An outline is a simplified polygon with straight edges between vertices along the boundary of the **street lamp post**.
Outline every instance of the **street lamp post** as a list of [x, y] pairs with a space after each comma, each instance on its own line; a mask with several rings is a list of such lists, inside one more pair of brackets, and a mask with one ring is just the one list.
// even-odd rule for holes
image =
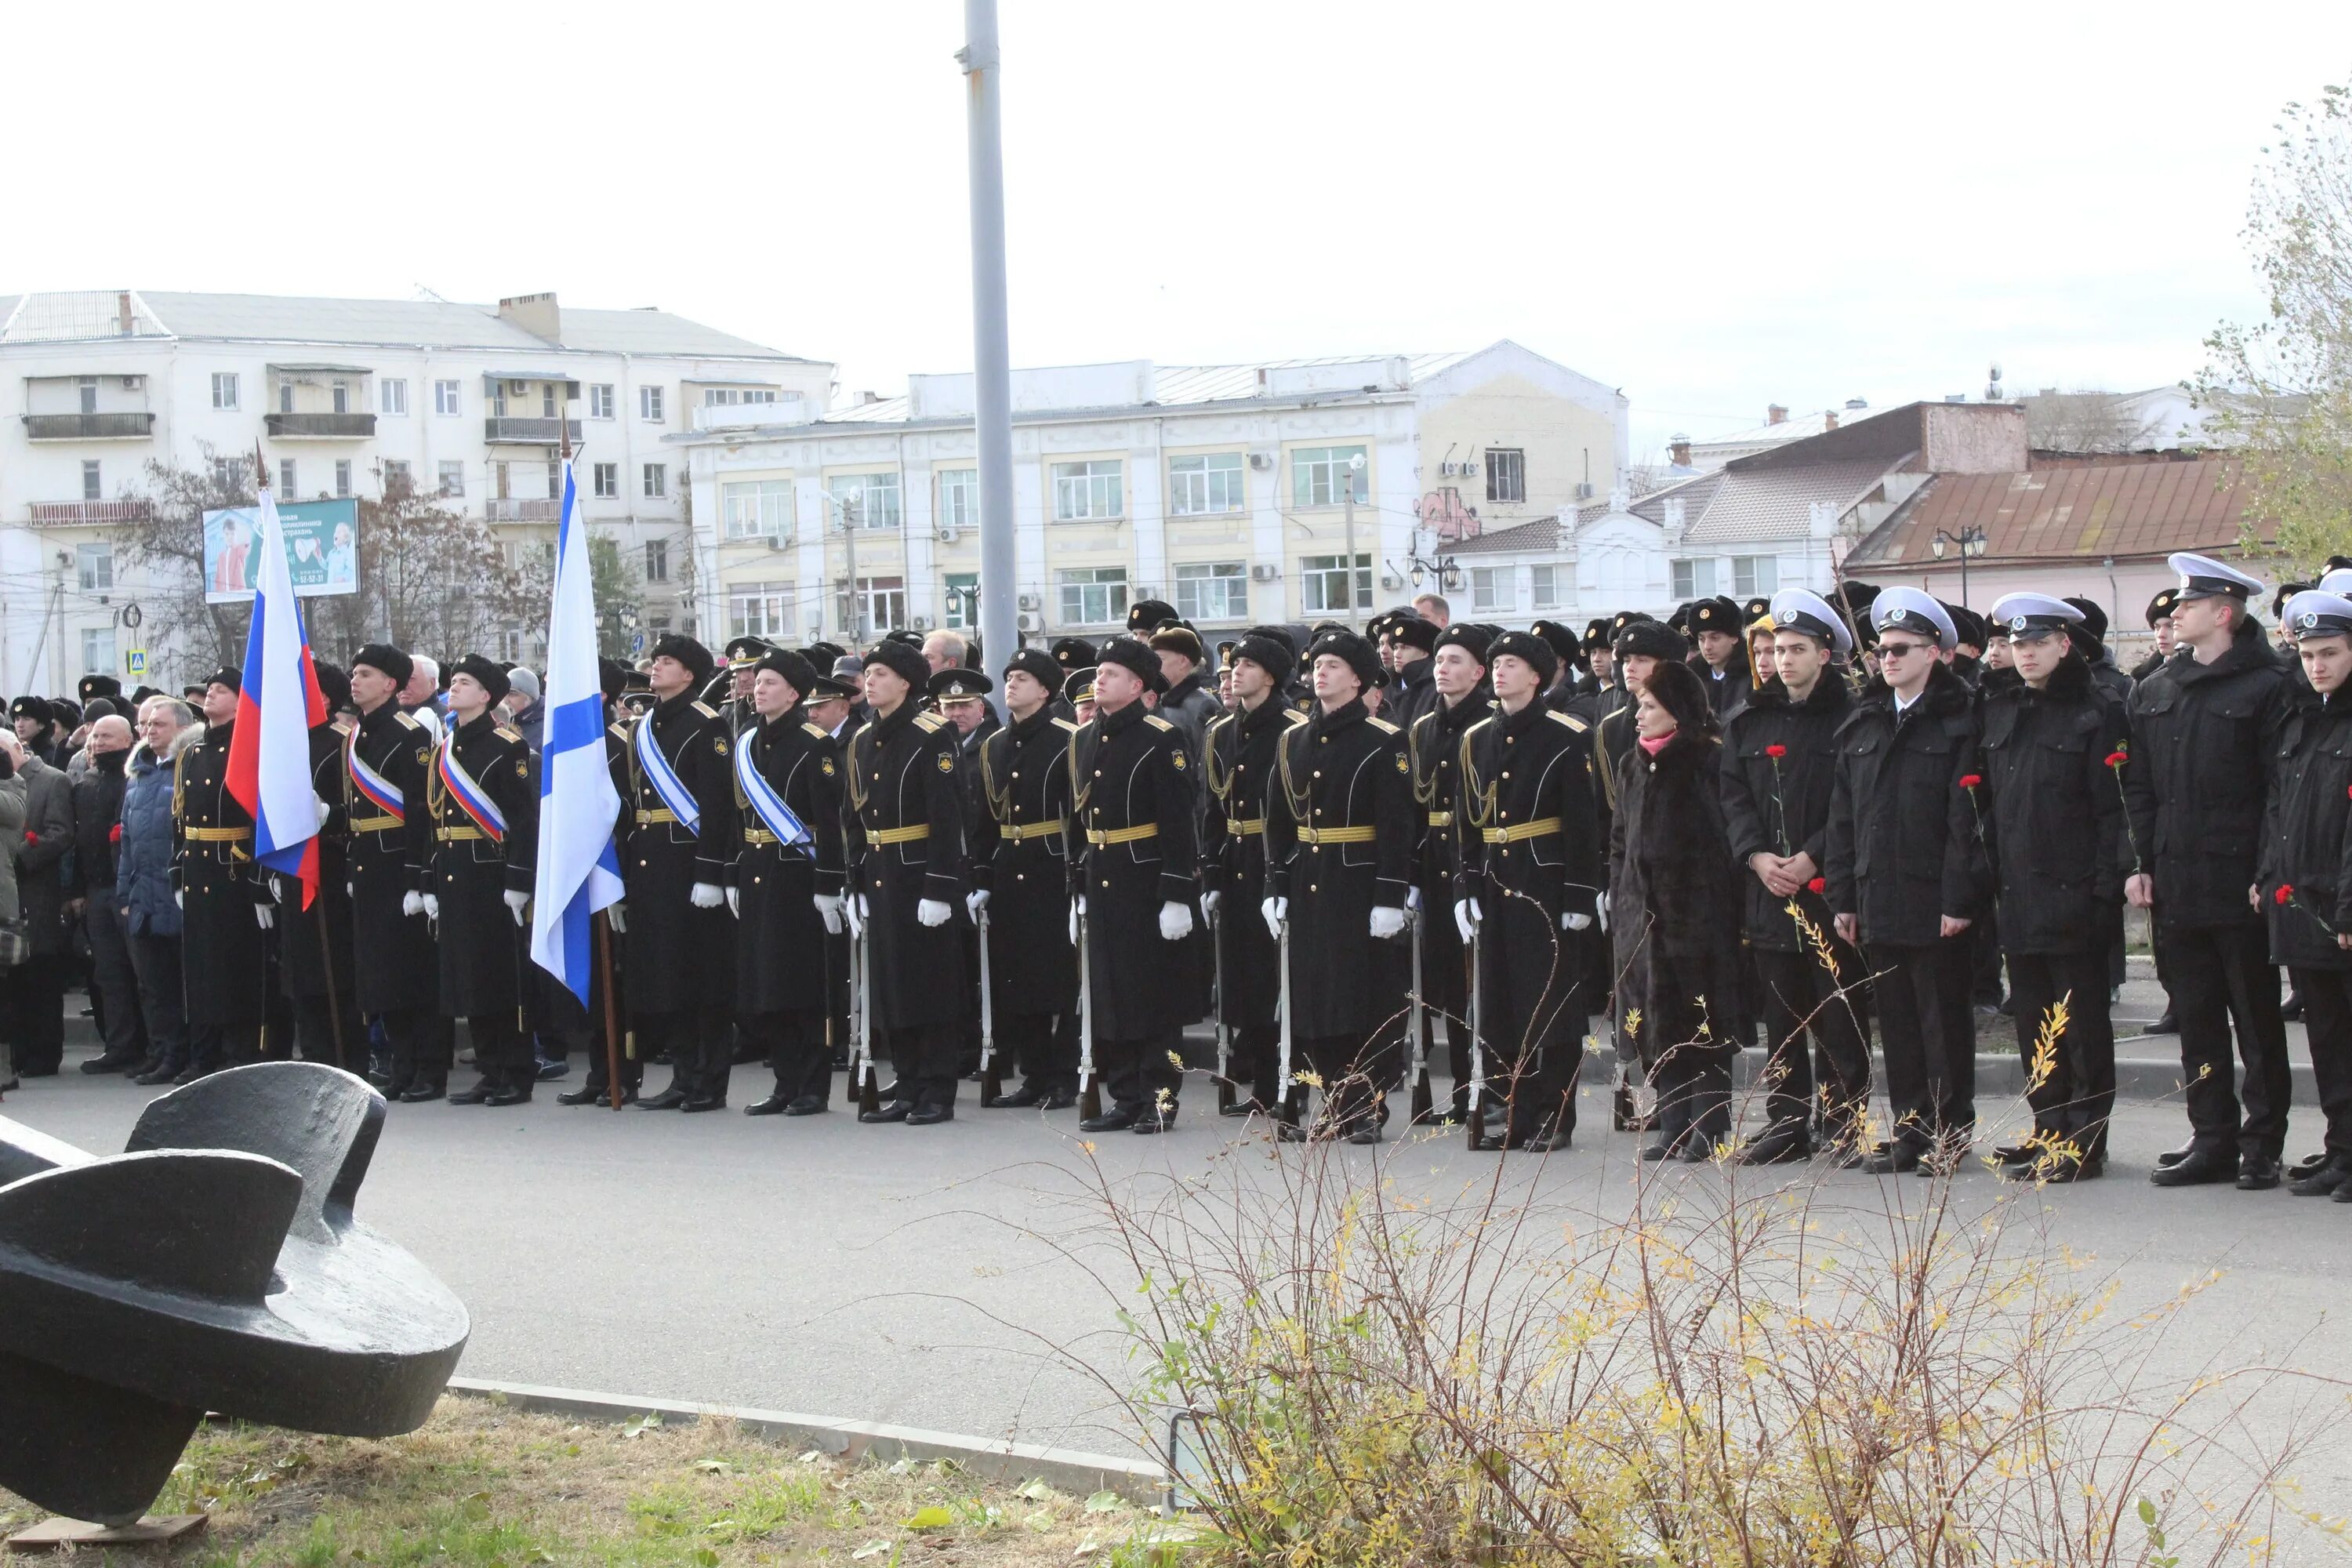
[[1957, 546], [1959, 551], [1961, 605], [1969, 608], [1968, 564], [1970, 558], [1983, 556], [1989, 542], [1981, 526], [1969, 525], [1955, 535], [1938, 528], [1931, 542], [1931, 552], [1939, 561], [1945, 557], [1948, 544]]
[[1349, 458], [1344, 477], [1344, 508], [1343, 542], [1348, 624], [1351, 630], [1361, 630], [1361, 621], [1357, 589], [1355, 540], [1355, 480], [1367, 465], [1364, 455], [1359, 451]]

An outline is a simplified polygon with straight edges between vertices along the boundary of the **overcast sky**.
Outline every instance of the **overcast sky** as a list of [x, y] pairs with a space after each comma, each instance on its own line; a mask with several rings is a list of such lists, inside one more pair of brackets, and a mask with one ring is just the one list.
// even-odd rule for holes
[[[1469, 348], [1507, 336], [1628, 394], [1638, 459], [1678, 428], [1706, 437], [1759, 423], [1768, 401], [1801, 409], [1980, 391], [1994, 359], [2013, 388], [2157, 385], [2195, 372], [2211, 323], [2260, 307], [2239, 234], [2249, 181], [2281, 104], [2352, 77], [2352, 5], [2242, 0], [2230, 5], [1647, 5], [1003, 0], [1013, 353], [1016, 365], [1147, 358], [1171, 363]], [[252, 6], [17, 7], [1, 71], [17, 145], [0, 234], [0, 290], [116, 287], [485, 300], [547, 289], [572, 305], [657, 305], [783, 350], [838, 361], [844, 395], [971, 365], [961, 5], [946, 0], [759, 5]]]

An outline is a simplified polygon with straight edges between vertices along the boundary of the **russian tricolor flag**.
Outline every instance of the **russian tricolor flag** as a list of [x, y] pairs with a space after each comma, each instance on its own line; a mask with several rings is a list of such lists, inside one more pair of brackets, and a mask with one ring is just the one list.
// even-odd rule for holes
[[227, 763], [226, 786], [256, 824], [256, 858], [264, 867], [301, 879], [305, 910], [314, 900], [319, 883], [317, 837], [320, 823], [310, 754], [309, 731], [329, 718], [293, 585], [278, 516], [265, 479], [260, 488], [257, 589], [244, 660], [237, 715]]

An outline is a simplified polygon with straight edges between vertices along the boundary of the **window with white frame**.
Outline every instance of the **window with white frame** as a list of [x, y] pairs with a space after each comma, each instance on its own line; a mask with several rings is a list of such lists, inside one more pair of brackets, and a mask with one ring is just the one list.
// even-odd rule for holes
[[112, 548], [110, 542], [82, 542], [76, 546], [77, 574], [79, 590], [84, 593], [110, 593], [113, 587]]
[[211, 376], [211, 393], [212, 405], [215, 410], [236, 411], [239, 406], [239, 378], [237, 373], [213, 373]]
[[1759, 596], [1769, 597], [1778, 590], [1777, 556], [1733, 557], [1734, 594], [1742, 599]]
[[640, 416], [643, 422], [659, 424], [665, 421], [665, 388], [657, 384], [640, 387]]
[[858, 578], [858, 596], [864, 619], [859, 634], [877, 636], [887, 630], [904, 626], [907, 619], [907, 596], [903, 576], [893, 575]]
[[827, 482], [828, 492], [846, 524], [868, 530], [887, 530], [900, 527], [902, 517], [899, 475], [895, 470], [871, 473], [835, 475]]
[[461, 498], [466, 492], [464, 464], [461, 460], [440, 460], [437, 465], [437, 493], [444, 498]]
[[410, 489], [412, 470], [410, 461], [404, 459], [384, 459], [382, 465], [382, 481], [386, 495], [404, 493]]
[[1362, 445], [1295, 448], [1292, 453], [1293, 505], [1296, 509], [1340, 505], [1350, 494], [1360, 505], [1369, 500], [1369, 463], [1351, 469], [1350, 461], [1367, 458], [1367, 448]]
[[103, 489], [100, 460], [86, 459], [81, 462], [81, 498], [87, 501], [95, 501], [103, 499]]
[[351, 413], [351, 390], [349, 382], [338, 380], [332, 384], [331, 395], [331, 412], [339, 416]]
[[79, 377], [77, 384], [79, 398], [79, 412], [84, 415], [95, 415], [98, 411], [98, 391], [97, 377]]
[[785, 581], [733, 584], [730, 586], [730, 637], [777, 637], [793, 634], [793, 584]]
[[547, 461], [545, 478], [545, 495], [548, 500], [560, 501], [562, 494], [562, 464], [559, 458], [551, 458]]
[[1055, 521], [1101, 521], [1123, 517], [1123, 462], [1116, 458], [1052, 464]]
[[1715, 596], [1717, 593], [1717, 561], [1710, 559], [1677, 560], [1671, 563], [1671, 577], [1674, 597], [1682, 601]]
[[334, 464], [334, 494], [339, 500], [352, 496], [352, 465], [351, 459], [337, 459]]
[[778, 403], [778, 390], [773, 388], [737, 388], [708, 387], [704, 393], [704, 405], [711, 407], [767, 405]]
[[619, 494], [618, 462], [601, 462], [593, 465], [593, 493], [598, 499], [617, 499]]
[[394, 378], [380, 381], [380, 412], [388, 416], [405, 416], [408, 412], [407, 384], [404, 379]]
[[1475, 567], [1470, 570], [1473, 611], [1493, 614], [1510, 614], [1515, 608], [1515, 569], [1510, 567]]
[[667, 465], [648, 462], [643, 466], [642, 483], [644, 499], [664, 499], [667, 495]]
[[945, 574], [942, 582], [942, 625], [958, 629], [971, 629], [977, 627], [976, 609], [973, 595], [977, 589], [979, 575], [976, 572]]
[[1169, 460], [1171, 514], [1179, 517], [1241, 512], [1245, 507], [1244, 461], [1241, 453], [1218, 453], [1172, 458]]
[[84, 673], [117, 674], [116, 634], [112, 626], [101, 627], [84, 627], [81, 633], [82, 667]]
[[939, 506], [938, 525], [943, 531], [951, 529], [959, 531], [976, 528], [980, 521], [980, 493], [976, 468], [939, 470]]
[[730, 540], [771, 539], [786, 541], [791, 535], [791, 481], [783, 479], [725, 483], [720, 487], [724, 536]]
[[646, 583], [656, 584], [667, 583], [669, 579], [669, 568], [667, 541], [658, 539], [646, 542], [644, 547], [644, 576]]
[[297, 469], [295, 458], [281, 458], [278, 467], [278, 500], [291, 502], [297, 497]]
[[437, 380], [434, 382], [435, 409], [436, 416], [457, 416], [462, 414], [462, 398], [460, 384], [458, 380]]
[[[1305, 615], [1348, 613], [1348, 574], [1343, 554], [1307, 556], [1301, 561], [1301, 610]], [[1356, 557], [1356, 609], [1371, 608], [1372, 576], [1370, 554], [1359, 552]]]
[[1182, 563], [1174, 568], [1175, 604], [1180, 617], [1193, 621], [1242, 619], [1247, 617], [1247, 568], [1244, 563]]
[[592, 384], [588, 389], [588, 405], [589, 417], [600, 420], [611, 420], [614, 416], [614, 386], [610, 384]]
[[1488, 448], [1485, 454], [1486, 498], [1490, 502], [1517, 503], [1525, 501], [1525, 455], [1523, 449]]
[[294, 403], [295, 395], [293, 384], [289, 381], [281, 381], [278, 386], [278, 412], [282, 414], [291, 414], [294, 410]]
[[215, 487], [225, 489], [230, 488], [239, 476], [242, 464], [234, 464], [228, 458], [215, 456], [211, 459], [213, 479]]
[[1058, 574], [1060, 621], [1067, 626], [1123, 624], [1127, 615], [1129, 589], [1127, 572], [1124, 567], [1063, 569]]
[[1530, 608], [1539, 611], [1557, 610], [1567, 602], [1570, 580], [1570, 569], [1554, 564], [1540, 564], [1530, 567]]
[[504, 380], [491, 382], [488, 394], [488, 407], [489, 417], [503, 418], [509, 416], [507, 384]]

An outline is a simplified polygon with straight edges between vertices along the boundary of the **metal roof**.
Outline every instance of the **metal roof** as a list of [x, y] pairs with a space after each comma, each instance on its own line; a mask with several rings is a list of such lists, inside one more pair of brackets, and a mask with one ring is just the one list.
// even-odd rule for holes
[[[0, 312], [0, 343], [63, 342], [167, 335], [136, 291], [102, 289], [40, 292], [10, 297], [5, 312]], [[121, 330], [122, 305], [126, 292], [130, 300], [132, 331], [127, 335]]]
[[[2239, 543], [2250, 521], [2242, 463], [2233, 458], [2193, 461], [2095, 463], [1988, 474], [1939, 474], [1854, 549], [1849, 566], [1883, 568], [1933, 564], [1936, 531], [1956, 535], [1971, 526], [1985, 530], [1985, 561], [2026, 560], [2059, 557], [2158, 557], [2177, 551], [2225, 549]], [[2257, 538], [2274, 538], [2275, 521], [2252, 519]]]

